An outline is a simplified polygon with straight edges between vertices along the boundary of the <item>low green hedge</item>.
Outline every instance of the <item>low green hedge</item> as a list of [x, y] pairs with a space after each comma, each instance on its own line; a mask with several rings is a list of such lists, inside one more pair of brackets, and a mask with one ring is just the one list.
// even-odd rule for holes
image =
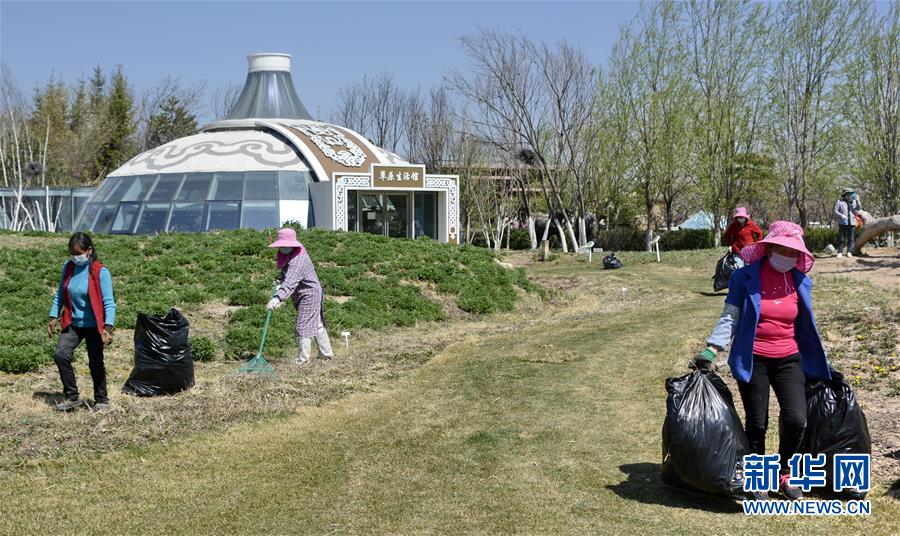
[[[496, 263], [494, 254], [481, 248], [443, 244], [430, 240], [404, 240], [371, 235], [314, 229], [297, 231], [299, 240], [307, 246], [326, 294], [348, 297], [343, 302], [325, 301], [325, 315], [330, 331], [407, 325], [444, 319], [443, 307], [423, 295], [419, 285], [428, 285], [455, 302], [460, 309], [478, 314], [511, 310], [517, 297], [516, 287], [530, 291], [537, 290], [520, 271], [505, 269]], [[100, 259], [112, 272], [117, 305], [117, 326], [133, 330], [137, 312], [164, 314], [171, 306], [181, 309], [188, 318], [206, 302], [221, 301], [241, 307], [230, 315], [223, 329], [225, 357], [252, 355], [257, 349], [273, 280], [278, 273], [266, 231], [241, 230], [237, 231], [194, 234], [179, 233], [154, 236], [95, 235], [94, 239]], [[0, 371], [22, 373], [52, 361], [53, 343], [45, 333], [47, 317], [67, 253], [64, 246], [40, 241], [8, 247], [0, 240], [0, 333]], [[289, 305], [276, 310], [266, 349], [276, 355], [284, 353], [293, 346], [295, 313]], [[209, 355], [209, 344], [198, 342], [201, 355]], [[28, 233], [30, 237], [52, 235]]]

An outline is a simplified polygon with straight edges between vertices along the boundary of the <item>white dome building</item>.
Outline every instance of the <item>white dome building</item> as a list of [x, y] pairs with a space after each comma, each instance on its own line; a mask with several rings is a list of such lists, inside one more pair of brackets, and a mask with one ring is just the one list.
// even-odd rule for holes
[[306, 228], [319, 227], [411, 238], [426, 236], [442, 242], [459, 243], [458, 175], [428, 175], [422, 165], [412, 165], [394, 154], [376, 146], [351, 129], [312, 120], [293, 88], [289, 54], [255, 54], [248, 56], [249, 72], [241, 95], [226, 119], [203, 127], [198, 134], [181, 138], [140, 154], [109, 174], [83, 209], [74, 229], [103, 233], [140, 234], [168, 232], [199, 232], [220, 229], [252, 228], [265, 229], [295, 220]]

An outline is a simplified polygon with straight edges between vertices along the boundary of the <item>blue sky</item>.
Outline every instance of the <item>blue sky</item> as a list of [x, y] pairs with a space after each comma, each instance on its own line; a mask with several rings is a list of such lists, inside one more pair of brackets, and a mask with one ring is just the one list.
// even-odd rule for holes
[[137, 94], [171, 75], [187, 85], [205, 81], [208, 89], [243, 83], [246, 72], [246, 54], [256, 52], [286, 52], [293, 56], [293, 78], [299, 94], [310, 112], [328, 120], [335, 105], [337, 90], [360, 79], [364, 75], [392, 71], [401, 86], [428, 88], [439, 83], [446, 72], [468, 65], [459, 45], [459, 38], [482, 27], [512, 32], [522, 31], [535, 40], [554, 42], [564, 39], [582, 48], [594, 64], [604, 63], [623, 25], [639, 10], [639, 2], [267, 2], [81, 2], [1, 1], [0, 6], [0, 58], [11, 70], [19, 86], [27, 92], [53, 75], [73, 84], [81, 76], [89, 78], [95, 64], [107, 71], [120, 63]]

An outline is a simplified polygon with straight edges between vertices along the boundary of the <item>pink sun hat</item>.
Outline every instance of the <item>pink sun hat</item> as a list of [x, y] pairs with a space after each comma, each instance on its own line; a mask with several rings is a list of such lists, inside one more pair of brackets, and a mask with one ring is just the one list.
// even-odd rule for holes
[[796, 268], [805, 273], [811, 269], [815, 261], [814, 257], [807, 249], [803, 240], [803, 228], [798, 224], [787, 221], [776, 221], [769, 225], [769, 230], [767, 235], [763, 240], [746, 246], [741, 250], [740, 255], [748, 264], [758, 261], [767, 255], [767, 244], [778, 244], [795, 250], [799, 252]]
[[750, 219], [750, 216], [746, 208], [747, 207], [737, 207], [734, 211], [732, 218], [733, 219], [740, 217]]
[[278, 231], [276, 240], [269, 245], [270, 248], [290, 247], [297, 248], [303, 248], [302, 244], [297, 239], [295, 230], [291, 228], [283, 228]]

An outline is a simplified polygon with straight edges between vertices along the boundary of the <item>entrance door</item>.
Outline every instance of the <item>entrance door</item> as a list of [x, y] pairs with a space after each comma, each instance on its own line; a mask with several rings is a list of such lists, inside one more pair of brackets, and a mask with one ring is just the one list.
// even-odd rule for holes
[[359, 203], [360, 217], [359, 221], [360, 231], [380, 235], [384, 234], [384, 223], [382, 198], [382, 194], [370, 194], [359, 192]]
[[359, 231], [398, 238], [409, 238], [409, 217], [410, 199], [408, 193], [371, 193], [358, 191]]
[[383, 194], [386, 199], [385, 205], [386, 209], [386, 219], [388, 236], [396, 238], [406, 238], [409, 236], [408, 231], [408, 216], [409, 198], [408, 194]]

